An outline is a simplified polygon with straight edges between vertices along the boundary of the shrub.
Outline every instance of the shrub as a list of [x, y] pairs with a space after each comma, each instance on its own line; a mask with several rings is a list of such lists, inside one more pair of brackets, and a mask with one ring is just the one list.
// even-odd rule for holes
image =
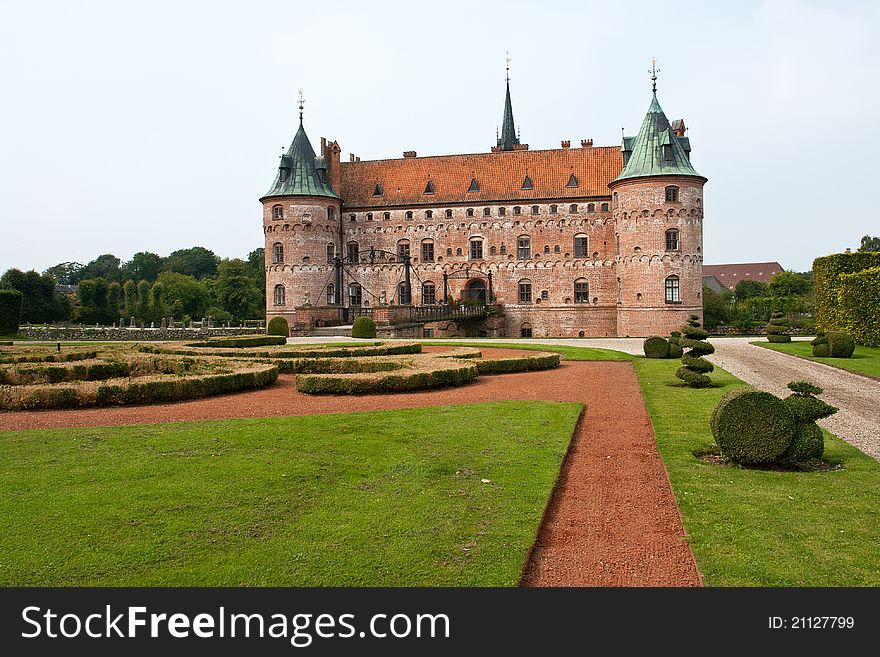
[[18, 333], [20, 323], [23, 298], [21, 291], [10, 289], [2, 289], [0, 292], [0, 335], [14, 335]]
[[683, 353], [683, 349], [679, 343], [681, 337], [681, 333], [677, 331], [673, 331], [668, 339], [669, 347], [669, 352], [668, 357], [672, 359], [678, 359], [682, 357]]
[[788, 407], [795, 419], [797, 426], [795, 436], [780, 460], [792, 463], [821, 457], [824, 451], [824, 437], [822, 432], [815, 421], [834, 414], [838, 409], [813, 396], [823, 393], [821, 388], [805, 381], [798, 381], [788, 383], [788, 387], [794, 393], [782, 401]]
[[813, 357], [828, 357], [830, 352], [829, 353], [828, 338], [823, 334], [819, 334], [811, 341]]
[[[841, 274], [851, 274], [880, 266], [880, 253], [866, 252], [835, 254], [815, 259], [813, 263], [815, 308], [816, 312], [816, 323], [818, 330], [825, 332], [833, 330], [853, 329], [848, 322], [847, 317], [853, 302], [858, 303], [858, 299], [847, 298], [847, 292], [843, 292], [842, 288], [849, 287], [849, 279], [844, 278]], [[862, 282], [852, 282], [852, 288], [863, 289]]]
[[817, 336], [811, 343], [813, 346], [812, 354], [817, 357], [849, 358], [853, 355], [855, 348], [855, 343], [851, 336], [846, 333], [838, 331], [832, 331], [822, 335]]
[[665, 338], [658, 336], [651, 336], [644, 340], [643, 347], [644, 354], [647, 358], [658, 359], [663, 359], [669, 357], [670, 353], [670, 342]]
[[221, 337], [213, 338], [209, 338], [203, 342], [190, 344], [186, 346], [201, 348], [206, 347], [240, 348], [285, 345], [287, 342], [286, 337], [273, 335], [260, 335], [256, 336]]
[[712, 412], [710, 423], [712, 434], [723, 455], [735, 462], [745, 464], [765, 464], [773, 462], [783, 455], [791, 443], [797, 428], [795, 417], [783, 401], [769, 393], [747, 387], [735, 389], [725, 394]]
[[12, 346], [14, 342], [10, 341], [0, 341], [0, 346]]
[[775, 310], [772, 314], [767, 327], [767, 333], [768, 341], [772, 343], [786, 343], [791, 342], [791, 337], [786, 333], [789, 327], [787, 320], [781, 311]]
[[300, 374], [295, 378], [298, 391], [309, 394], [354, 394], [403, 392], [462, 385], [473, 381], [478, 375], [477, 365], [471, 360], [454, 359], [426, 358], [409, 369], [392, 372], [365, 374], [340, 374], [336, 375], [318, 374]]
[[[558, 367], [560, 363], [560, 355], [555, 353], [539, 355], [493, 359], [475, 359], [479, 375], [490, 375], [534, 371], [550, 369]], [[458, 356], [462, 359], [467, 356]]]
[[289, 337], [289, 326], [287, 320], [282, 317], [274, 317], [269, 322], [267, 326], [267, 335]]
[[714, 370], [714, 366], [702, 356], [714, 353], [714, 347], [706, 340], [708, 333], [700, 327], [699, 318], [695, 315], [690, 315], [687, 323], [682, 329], [683, 336], [677, 339], [678, 346], [689, 349], [681, 358], [683, 365], [676, 372], [676, 376], [684, 381], [688, 386], [696, 388], [711, 386], [711, 378], [706, 374]]
[[874, 347], [880, 347], [880, 262], [877, 266], [858, 272], [840, 275], [839, 298], [839, 309], [843, 320], [838, 328], [845, 330], [850, 333], [858, 344]]
[[780, 460], [790, 463], [796, 463], [811, 459], [820, 458], [824, 451], [824, 436], [821, 429], [814, 423], [807, 423], [798, 425], [794, 436], [788, 448], [782, 456]]
[[355, 319], [352, 328], [352, 338], [375, 338], [377, 334], [376, 329], [376, 325], [372, 317], [362, 316]]

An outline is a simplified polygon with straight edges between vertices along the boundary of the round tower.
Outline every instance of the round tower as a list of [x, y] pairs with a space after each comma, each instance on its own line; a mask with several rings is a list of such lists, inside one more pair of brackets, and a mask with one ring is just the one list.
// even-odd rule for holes
[[702, 318], [702, 241], [703, 187], [707, 179], [696, 172], [690, 162], [690, 146], [683, 121], [677, 121], [671, 126], [658, 102], [655, 89], [650, 107], [637, 137], [624, 137], [622, 146], [624, 166], [620, 175], [610, 183], [615, 231], [618, 290], [617, 336], [667, 335], [679, 329], [692, 313]]
[[338, 250], [341, 198], [331, 187], [326, 158], [316, 156], [302, 124], [302, 104], [300, 104], [300, 122], [298, 130], [287, 152], [282, 155], [274, 182], [268, 193], [262, 197], [265, 244], [267, 322], [276, 317], [283, 317], [292, 329], [297, 322], [297, 308], [301, 311], [300, 323], [305, 320], [304, 310], [329, 305], [335, 300], [334, 275], [334, 259]]

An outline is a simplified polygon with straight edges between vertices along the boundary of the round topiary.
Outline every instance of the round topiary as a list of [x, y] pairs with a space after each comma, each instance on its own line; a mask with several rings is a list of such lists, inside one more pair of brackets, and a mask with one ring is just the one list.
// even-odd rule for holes
[[660, 359], [666, 358], [669, 356], [670, 348], [670, 344], [665, 338], [658, 336], [650, 336], [644, 341], [643, 346], [644, 353], [647, 358]]
[[376, 325], [372, 318], [365, 316], [360, 316], [354, 322], [352, 328], [352, 338], [374, 338], [377, 336]]
[[683, 337], [677, 339], [678, 346], [689, 349], [681, 358], [683, 366], [676, 371], [676, 376], [684, 381], [689, 387], [708, 387], [712, 383], [708, 373], [714, 370], [714, 366], [702, 356], [714, 353], [714, 346], [707, 342], [708, 333], [700, 327], [699, 318], [695, 315], [690, 315], [687, 323], [682, 329]]
[[267, 326], [267, 334], [270, 335], [289, 337], [289, 326], [287, 320], [282, 317], [274, 317], [269, 322]]
[[833, 331], [826, 334], [828, 342], [829, 355], [833, 358], [849, 358], [853, 355], [855, 348], [855, 343], [852, 337], [845, 332]]
[[811, 459], [821, 458], [824, 451], [824, 437], [821, 429], [815, 423], [811, 422], [798, 426], [795, 434], [788, 448], [782, 456], [781, 460], [791, 463], [796, 463]]
[[710, 423], [713, 436], [723, 455], [735, 462], [746, 464], [762, 464], [774, 462], [789, 448], [796, 431], [795, 418], [782, 400], [769, 393], [746, 387], [733, 390], [724, 395], [712, 412]]
[[822, 333], [811, 341], [813, 357], [828, 357], [830, 353], [827, 336]]
[[782, 312], [777, 310], [773, 312], [766, 328], [767, 332], [768, 341], [772, 343], [786, 343], [791, 342], [791, 337], [787, 333], [789, 327], [788, 322]]

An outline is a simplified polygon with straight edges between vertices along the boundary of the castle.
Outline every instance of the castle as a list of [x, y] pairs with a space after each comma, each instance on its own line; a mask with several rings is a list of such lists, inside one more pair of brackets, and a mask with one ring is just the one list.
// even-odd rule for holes
[[[516, 136], [508, 76], [501, 134], [488, 153], [421, 157], [409, 150], [398, 159], [340, 162], [340, 144], [322, 138], [320, 157], [316, 155], [304, 129], [300, 102], [300, 125], [289, 149], [282, 155], [272, 187], [262, 198], [267, 280], [267, 318], [284, 317], [291, 329], [341, 321], [366, 312], [387, 318], [389, 310], [461, 306], [470, 301], [499, 304], [493, 334], [511, 336], [629, 336], [664, 335], [679, 328], [690, 314], [702, 315], [702, 262], [703, 178], [690, 163], [691, 148], [683, 120], [669, 121], [657, 101], [655, 74], [652, 101], [637, 136], [624, 138], [620, 147], [595, 147], [589, 139], [574, 148], [565, 140], [559, 149], [531, 150]], [[447, 324], [422, 321], [424, 335], [443, 335]]]

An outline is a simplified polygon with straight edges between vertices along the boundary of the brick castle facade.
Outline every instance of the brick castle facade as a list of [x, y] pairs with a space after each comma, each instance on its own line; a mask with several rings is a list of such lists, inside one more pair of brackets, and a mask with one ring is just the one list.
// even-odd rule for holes
[[644, 336], [677, 330], [691, 313], [702, 316], [702, 234], [704, 178], [693, 169], [683, 120], [668, 122], [655, 95], [637, 136], [624, 138], [621, 147], [596, 147], [590, 139], [573, 148], [565, 141], [559, 149], [531, 150], [516, 137], [508, 81], [502, 133], [489, 153], [422, 157], [406, 151], [400, 159], [340, 162], [340, 144], [322, 138], [320, 156], [316, 156], [302, 125], [302, 106], [298, 133], [282, 158], [271, 190], [262, 198], [267, 278], [267, 318], [284, 317], [292, 328], [340, 316], [339, 308], [376, 309], [491, 300], [501, 306], [498, 334], [510, 336]]

